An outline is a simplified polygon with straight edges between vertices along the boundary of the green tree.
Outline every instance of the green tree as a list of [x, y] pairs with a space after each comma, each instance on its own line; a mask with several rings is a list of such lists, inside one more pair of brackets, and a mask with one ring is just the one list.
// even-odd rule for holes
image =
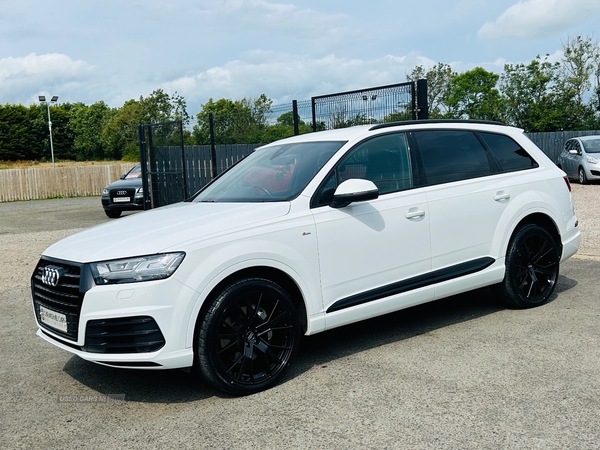
[[[30, 114], [27, 108], [22, 105], [11, 105], [7, 104], [3, 106], [0, 104], [0, 160], [25, 160], [31, 158], [32, 152], [29, 145], [33, 140], [31, 134], [32, 127], [30, 125]], [[42, 150], [40, 147], [37, 153]]]
[[[561, 93], [562, 106], [567, 114], [565, 125], [569, 129], [584, 129], [592, 127], [598, 123], [594, 108], [593, 97], [589, 102], [585, 102], [586, 95], [592, 94], [592, 81], [594, 76], [600, 79], [600, 50], [598, 42], [589, 37], [576, 36], [567, 38], [563, 45], [563, 52], [564, 56], [561, 62], [561, 75], [558, 88]], [[596, 84], [595, 91], [600, 92]]]
[[209, 128], [209, 115], [213, 114], [213, 120], [216, 144], [260, 143], [264, 133], [268, 127], [267, 116], [271, 107], [272, 101], [262, 94], [255, 99], [246, 98], [241, 100], [221, 99], [215, 101], [211, 98], [201, 106], [201, 110], [197, 115], [197, 123], [193, 129], [194, 140], [198, 144], [210, 144]]
[[70, 125], [74, 135], [74, 149], [77, 160], [101, 160], [106, 158], [103, 137], [104, 130], [111, 116], [111, 110], [102, 100], [89, 106], [82, 103], [77, 103], [71, 106], [69, 111]]
[[522, 128], [530, 132], [559, 130], [563, 125], [564, 121], [564, 112], [559, 108], [560, 102], [557, 89], [557, 85], [559, 74], [560, 64], [549, 62], [547, 54], [543, 60], [539, 55], [528, 64], [506, 64], [500, 79], [500, 88], [504, 121], [508, 124]]
[[451, 79], [445, 102], [449, 109], [447, 116], [454, 118], [488, 120], [501, 120], [501, 104], [499, 91], [495, 88], [500, 76], [479, 67], [473, 69], [455, 76]]
[[429, 117], [433, 119], [446, 117], [448, 114], [448, 107], [445, 101], [448, 95], [452, 79], [457, 75], [449, 64], [439, 62], [427, 71], [422, 65], [416, 66], [411, 72], [406, 74], [407, 81], [416, 81], [419, 79], [427, 79]]
[[182, 120], [185, 124], [189, 122], [189, 116], [187, 112], [185, 99], [176, 92], [171, 96], [160, 89], [156, 89], [147, 97], [140, 96], [139, 102], [140, 104], [142, 120], [146, 123], [154, 123], [178, 120]]

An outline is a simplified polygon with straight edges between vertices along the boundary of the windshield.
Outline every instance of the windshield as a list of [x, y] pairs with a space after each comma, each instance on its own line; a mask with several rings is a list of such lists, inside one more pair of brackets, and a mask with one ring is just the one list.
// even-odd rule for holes
[[596, 138], [598, 139], [588, 139], [582, 140], [583, 145], [586, 152], [587, 153], [600, 153], [600, 138]]
[[139, 178], [142, 176], [141, 169], [141, 165], [136, 165], [126, 174], [125, 179], [128, 179]]
[[323, 166], [345, 142], [335, 141], [325, 142], [307, 142], [276, 145], [258, 149], [253, 153], [233, 167], [201, 191], [193, 201], [197, 202], [257, 202], [286, 201], [297, 197], [310, 181]]

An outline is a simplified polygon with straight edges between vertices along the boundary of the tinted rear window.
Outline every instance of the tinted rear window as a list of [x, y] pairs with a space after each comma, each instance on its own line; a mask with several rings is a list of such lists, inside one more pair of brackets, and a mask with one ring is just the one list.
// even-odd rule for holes
[[438, 184], [485, 176], [491, 173], [486, 151], [474, 134], [469, 131], [441, 130], [437, 131], [425, 131], [413, 132], [418, 144], [424, 167], [426, 178], [423, 183], [430, 185]]
[[500, 165], [503, 172], [509, 172], [523, 170], [538, 167], [538, 165], [534, 159], [512, 139], [507, 136], [493, 133], [478, 133], [485, 142]]

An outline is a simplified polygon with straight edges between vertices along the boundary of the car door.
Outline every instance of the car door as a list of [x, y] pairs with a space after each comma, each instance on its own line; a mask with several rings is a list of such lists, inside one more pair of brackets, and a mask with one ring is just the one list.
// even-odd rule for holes
[[[312, 198], [312, 211], [316, 226], [324, 310], [327, 312], [326, 327], [330, 328], [388, 312], [432, 299], [432, 289], [422, 282], [430, 271], [429, 217], [426, 197], [423, 189], [414, 189], [410, 155], [404, 132], [374, 137], [358, 145], [342, 158]], [[329, 206], [334, 190], [340, 183], [349, 178], [370, 179], [379, 188], [379, 197], [375, 200], [354, 203], [339, 209]]]
[[514, 186], [510, 173], [503, 173], [492, 163], [483, 144], [473, 132], [465, 130], [429, 130], [413, 132], [413, 136], [422, 159], [423, 169], [422, 184], [426, 186], [424, 190], [428, 200], [431, 235], [432, 271], [440, 281], [455, 278], [480, 271], [491, 265], [498, 256], [492, 247], [495, 233], [504, 212], [518, 192]]
[[573, 140], [568, 140], [565, 144], [560, 157], [560, 164], [563, 171], [570, 177], [572, 176], [572, 164], [571, 159], [572, 155], [568, 152], [573, 148]]
[[579, 177], [579, 168], [582, 164], [583, 153], [581, 144], [578, 140], [574, 140], [574, 149], [577, 153], [571, 155], [571, 168], [573, 173], [573, 177]]

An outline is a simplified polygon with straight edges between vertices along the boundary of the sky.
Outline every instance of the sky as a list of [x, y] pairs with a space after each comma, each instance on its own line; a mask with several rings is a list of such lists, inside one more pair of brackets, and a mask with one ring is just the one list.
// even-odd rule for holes
[[209, 98], [254, 98], [264, 93], [275, 105], [327, 94], [404, 82], [407, 74], [418, 64], [428, 68], [438, 62], [450, 64], [458, 73], [480, 66], [500, 74], [505, 63], [528, 63], [538, 55], [550, 54], [553, 59], [560, 60], [563, 44], [568, 38], [578, 36], [598, 38], [593, 32], [600, 22], [600, 0], [421, 0], [417, 2], [394, 0], [375, 1], [329, 0], [280, 1], [254, 0], [0, 0], [0, 104], [35, 104], [39, 95], [58, 96], [60, 102], [92, 104], [101, 100], [113, 107], [121, 107], [126, 100], [146, 97], [159, 88], [170, 94], [177, 93], [185, 98], [188, 111], [193, 116]]

